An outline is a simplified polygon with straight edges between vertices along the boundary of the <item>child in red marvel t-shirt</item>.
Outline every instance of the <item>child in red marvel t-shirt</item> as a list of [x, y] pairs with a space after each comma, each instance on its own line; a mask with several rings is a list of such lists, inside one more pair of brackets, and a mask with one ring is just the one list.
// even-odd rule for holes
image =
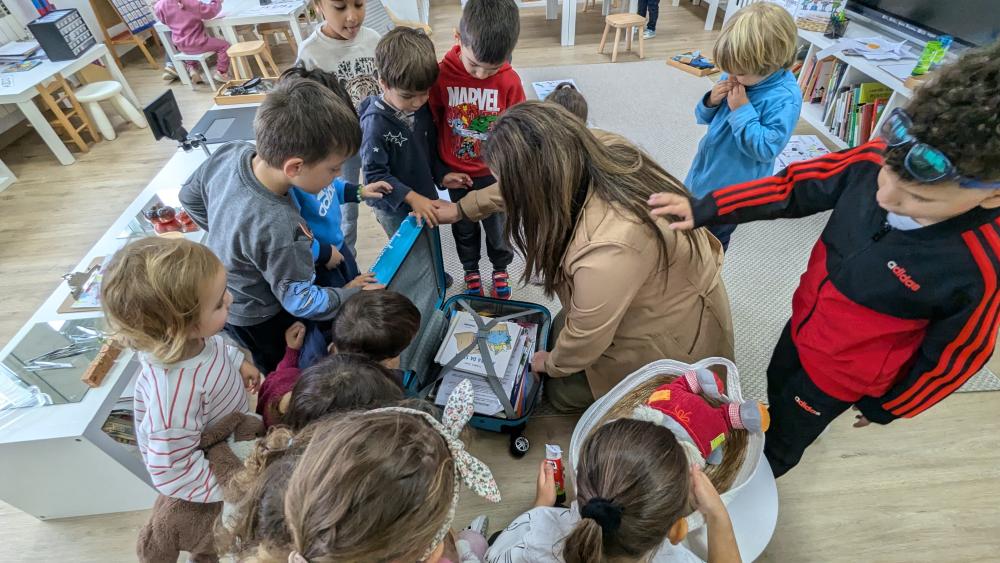
[[[438, 133], [438, 151], [441, 160], [447, 168], [456, 173], [445, 184], [452, 201], [459, 201], [470, 190], [477, 190], [496, 183], [482, 159], [482, 147], [495, 122], [504, 111], [525, 99], [521, 79], [508, 63], [519, 34], [518, 8], [512, 0], [470, 0], [464, 7], [455, 45], [439, 64], [440, 74], [430, 93], [429, 103]], [[509, 300], [511, 293], [506, 269], [514, 257], [511, 248], [504, 236], [504, 214], [494, 214], [481, 222], [486, 234], [487, 252], [493, 268], [492, 283], [492, 297]], [[465, 272], [466, 294], [484, 294], [479, 269], [481, 238], [479, 223], [463, 220], [452, 226], [458, 255]]]

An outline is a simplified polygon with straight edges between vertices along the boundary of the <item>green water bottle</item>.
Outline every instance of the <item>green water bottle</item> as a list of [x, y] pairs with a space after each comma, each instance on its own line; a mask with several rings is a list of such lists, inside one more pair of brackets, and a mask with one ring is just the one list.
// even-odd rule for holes
[[910, 74], [913, 76], [921, 76], [928, 72], [932, 63], [938, 58], [938, 53], [942, 51], [942, 44], [940, 40], [936, 39], [928, 42], [920, 56], [916, 65]]

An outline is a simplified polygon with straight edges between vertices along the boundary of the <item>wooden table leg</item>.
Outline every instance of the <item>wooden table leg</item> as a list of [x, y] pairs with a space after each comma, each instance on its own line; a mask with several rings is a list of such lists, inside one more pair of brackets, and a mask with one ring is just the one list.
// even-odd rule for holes
[[19, 108], [34, 128], [53, 152], [61, 164], [66, 165], [74, 164], [75, 159], [46, 119], [31, 100], [16, 103]]

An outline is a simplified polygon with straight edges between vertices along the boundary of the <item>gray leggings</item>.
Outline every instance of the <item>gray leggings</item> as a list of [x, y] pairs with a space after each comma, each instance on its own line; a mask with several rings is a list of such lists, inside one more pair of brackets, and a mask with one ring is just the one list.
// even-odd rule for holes
[[[344, 234], [344, 244], [348, 246], [352, 254], [356, 256], [358, 209], [358, 203], [346, 203], [341, 205], [341, 212], [342, 222], [341, 227]], [[361, 166], [361, 160], [360, 155], [355, 155], [343, 163], [341, 176], [350, 183], [358, 183], [359, 181]]]

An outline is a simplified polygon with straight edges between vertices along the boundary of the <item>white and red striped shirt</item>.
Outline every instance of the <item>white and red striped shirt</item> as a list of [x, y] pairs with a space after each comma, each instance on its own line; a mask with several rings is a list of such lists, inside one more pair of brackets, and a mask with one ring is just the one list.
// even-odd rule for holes
[[204, 453], [199, 447], [202, 431], [226, 415], [236, 411], [249, 413], [249, 405], [239, 369], [245, 357], [240, 350], [227, 344], [220, 334], [205, 340], [204, 349], [195, 357], [170, 365], [161, 364], [140, 353], [141, 370], [136, 382], [134, 402], [136, 435], [139, 449], [156, 489], [164, 495], [193, 502], [207, 503], [222, 501], [222, 492]]

